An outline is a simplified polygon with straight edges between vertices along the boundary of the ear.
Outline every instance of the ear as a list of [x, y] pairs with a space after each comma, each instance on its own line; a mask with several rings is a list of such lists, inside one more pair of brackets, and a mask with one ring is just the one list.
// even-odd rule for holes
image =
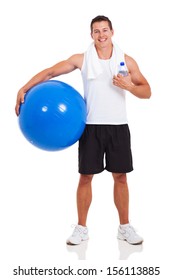
[[93, 40], [93, 36], [91, 31], [90, 35]]
[[112, 28], [112, 37], [114, 34], [114, 30]]

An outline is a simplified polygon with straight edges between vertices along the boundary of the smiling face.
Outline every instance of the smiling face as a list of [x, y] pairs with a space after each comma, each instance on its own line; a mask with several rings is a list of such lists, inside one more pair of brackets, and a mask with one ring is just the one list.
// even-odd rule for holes
[[100, 49], [100, 48], [104, 48], [109, 46], [111, 44], [112, 46], [112, 37], [114, 33], [113, 29], [110, 29], [109, 23], [106, 21], [101, 21], [97, 22], [94, 22], [92, 26], [91, 36], [94, 41], [96, 47]]

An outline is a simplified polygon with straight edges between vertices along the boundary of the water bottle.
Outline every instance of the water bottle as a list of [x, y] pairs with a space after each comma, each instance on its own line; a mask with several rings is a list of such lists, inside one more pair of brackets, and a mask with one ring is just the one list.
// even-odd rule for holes
[[120, 62], [118, 74], [122, 75], [123, 76], [128, 76], [128, 72], [124, 62]]

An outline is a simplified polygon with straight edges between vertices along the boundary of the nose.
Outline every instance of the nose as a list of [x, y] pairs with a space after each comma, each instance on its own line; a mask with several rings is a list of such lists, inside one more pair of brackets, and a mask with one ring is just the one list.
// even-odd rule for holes
[[100, 31], [100, 37], [104, 37], [104, 32]]

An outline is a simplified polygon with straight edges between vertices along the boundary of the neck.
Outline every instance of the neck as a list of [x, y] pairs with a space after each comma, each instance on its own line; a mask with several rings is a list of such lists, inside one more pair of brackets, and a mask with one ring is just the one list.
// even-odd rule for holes
[[99, 58], [102, 59], [110, 59], [112, 55], [113, 49], [113, 45], [111, 45], [111, 46], [103, 48], [98, 48], [96, 45], [95, 47]]

